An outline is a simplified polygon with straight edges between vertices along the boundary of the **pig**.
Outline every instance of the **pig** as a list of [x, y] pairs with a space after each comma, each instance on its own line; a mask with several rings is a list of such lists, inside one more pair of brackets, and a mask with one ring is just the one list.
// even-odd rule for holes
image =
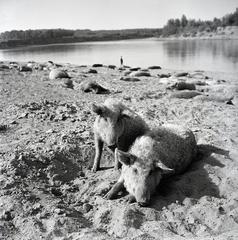
[[[100, 169], [100, 161], [102, 153], [104, 142], [114, 154], [116, 148], [126, 152], [130, 147], [134, 141], [137, 137], [143, 135], [149, 128], [145, 121], [141, 118], [135, 113], [116, 99], [109, 98], [102, 104], [92, 104], [92, 111], [96, 113], [97, 115], [94, 125], [95, 152], [95, 156], [92, 171], [95, 172]], [[115, 169], [119, 169], [120, 165], [119, 161], [115, 157]]]
[[108, 199], [112, 199], [116, 197], [117, 193], [125, 187], [129, 194], [129, 200], [131, 201], [135, 200], [140, 206], [144, 206], [148, 205], [151, 198], [162, 178], [175, 174], [179, 174], [183, 172], [195, 158], [197, 154], [197, 144], [193, 133], [187, 128], [175, 125], [165, 125], [152, 130], [143, 135], [138, 137], [130, 148], [128, 152], [123, 151], [119, 149], [116, 149], [115, 154], [118, 159], [122, 164], [121, 174], [117, 182], [105, 196]]

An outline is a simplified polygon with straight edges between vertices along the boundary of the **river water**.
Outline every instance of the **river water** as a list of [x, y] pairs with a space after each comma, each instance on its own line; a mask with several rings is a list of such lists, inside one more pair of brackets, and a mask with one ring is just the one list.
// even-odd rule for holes
[[119, 65], [120, 57], [123, 56], [124, 64], [134, 67], [147, 67], [153, 65], [159, 65], [164, 68], [180, 70], [202, 70], [226, 72], [238, 72], [238, 40], [170, 40], [148, 39], [140, 39], [136, 40], [111, 41], [95, 42], [91, 42], [64, 44], [58, 44], [35, 46], [31, 46], [5, 50], [0, 50], [0, 60], [21, 61], [33, 61], [44, 62], [50, 60], [59, 63], [69, 63], [81, 65], [90, 65], [96, 63]]

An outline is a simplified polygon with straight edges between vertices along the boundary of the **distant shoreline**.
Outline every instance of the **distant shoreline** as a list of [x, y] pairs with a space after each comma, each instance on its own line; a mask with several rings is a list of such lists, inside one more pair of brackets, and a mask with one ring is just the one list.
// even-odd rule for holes
[[147, 40], [152, 39], [160, 41], [166, 41], [185, 40], [238, 40], [238, 36], [234, 36], [224, 35], [226, 36], [214, 35], [216, 36], [208, 37], [210, 36], [194, 37], [186, 37], [180, 36], [174, 37], [176, 36], [164, 37], [157, 37], [137, 38], [118, 39], [102, 40], [92, 40], [82, 41], [62, 42], [49, 43], [31, 44], [25, 44], [13, 46], [1, 46], [1, 42], [0, 45], [0, 50], [7, 50], [20, 48], [25, 47], [32, 47], [56, 45], [68, 45], [76, 43], [82, 43], [101, 42], [117, 41], [132, 40]]
[[41, 45], [52, 44], [74, 43], [77, 42], [102, 41], [112, 41], [134, 39], [140, 39], [153, 37], [161, 35], [161, 29], [138, 29], [116, 30], [101, 30], [97, 31], [87, 30], [74, 30], [53, 29], [51, 30], [31, 30], [20, 32], [22, 31], [15, 31], [3, 33], [1, 34], [3, 35], [0, 42], [0, 49], [4, 49], [13, 48], [21, 46]]
[[161, 38], [153, 37], [149, 37], [147, 38], [133, 38], [127, 39], [109, 40], [92, 40], [86, 41], [68, 42], [51, 43], [39, 44], [34, 44], [24, 45], [12, 47], [6, 48], [1, 48], [0, 46], [0, 50], [5, 50], [16, 49], [24, 47], [37, 47], [46, 46], [63, 45], [78, 44], [90, 43], [103, 42], [113, 42], [122, 41], [139, 40], [159, 39]]
[[[7, 42], [1, 43], [0, 41], [0, 50], [20, 48], [21, 47], [39, 46], [52, 45], [68, 44], [77, 43], [97, 42], [112, 41], [121, 41], [125, 40], [142, 39], [146, 39], [144, 38], [127, 38], [123, 39], [110, 39], [88, 40], [79, 40], [65, 41], [61, 41], [40, 43], [26, 44], [18, 43], [15, 45], [12, 44]], [[148, 38], [150, 38], [149, 36]]]
[[163, 37], [158, 39], [165, 40], [238, 40], [238, 36], [234, 36], [226, 35], [222, 36], [218, 35], [214, 35], [212, 36], [206, 36], [198, 37], [200, 36], [194, 37], [190, 37], [192, 36], [186, 37], [181, 36], [177, 37], [173, 36], [167, 37]]

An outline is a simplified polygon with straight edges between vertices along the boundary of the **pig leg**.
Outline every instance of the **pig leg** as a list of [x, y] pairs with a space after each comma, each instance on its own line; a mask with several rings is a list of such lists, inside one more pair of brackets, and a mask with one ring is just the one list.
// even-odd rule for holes
[[124, 188], [124, 181], [118, 181], [112, 188], [105, 196], [106, 199], [111, 199], [115, 198], [115, 197], [118, 193], [119, 192]]
[[126, 195], [125, 202], [132, 203], [136, 202], [136, 200], [134, 196], [130, 194], [127, 196]]
[[95, 155], [94, 162], [93, 166], [92, 171], [95, 172], [98, 170], [99, 170], [100, 166], [100, 161], [102, 153], [103, 147], [103, 141], [96, 136], [95, 137]]
[[122, 165], [117, 157], [117, 155], [115, 151], [114, 152], [114, 160], [115, 158], [114, 162], [115, 160], [114, 165], [114, 169], [117, 170], [120, 168], [121, 168]]
[[114, 169], [117, 170], [122, 167], [120, 166], [122, 165], [117, 158], [117, 156], [115, 152], [115, 150], [117, 147], [116, 143], [115, 145], [107, 147], [114, 153], [114, 160], [115, 158], [114, 163]]

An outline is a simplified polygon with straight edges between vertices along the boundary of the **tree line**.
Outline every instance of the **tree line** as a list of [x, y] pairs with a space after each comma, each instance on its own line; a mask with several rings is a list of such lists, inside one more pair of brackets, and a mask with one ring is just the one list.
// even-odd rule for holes
[[140, 38], [145, 38], [161, 35], [161, 29], [137, 29], [115, 30], [100, 30], [94, 31], [86, 29], [84, 30], [78, 30], [56, 29], [43, 29], [39, 30], [19, 30], [7, 31], [0, 34], [0, 47], [4, 48], [5, 47], [13, 47], [23, 45], [41, 44], [60, 43], [80, 42], [85, 41], [92, 41], [115, 40], [127, 39]]
[[185, 15], [182, 15], [181, 19], [169, 19], [166, 25], [162, 28], [146, 29], [147, 28], [139, 29], [113, 30], [103, 30], [93, 31], [88, 29], [82, 30], [54, 29], [24, 30], [17, 30], [7, 31], [0, 34], [0, 48], [6, 48], [19, 46], [26, 45], [41, 44], [60, 43], [67, 43], [87, 41], [119, 40], [124, 39], [128, 39], [143, 38], [176, 35], [184, 35], [188, 34], [194, 36], [199, 32], [212, 32], [216, 31], [218, 27], [234, 26], [238, 26], [238, 9], [237, 7], [235, 13], [228, 14], [222, 18], [215, 18], [210, 21], [205, 21], [192, 19], [188, 19]]
[[194, 35], [198, 32], [202, 32], [204, 31], [208, 32], [212, 32], [216, 31], [218, 27], [234, 26], [238, 26], [238, 9], [237, 7], [235, 13], [228, 14], [221, 18], [215, 18], [212, 20], [203, 21], [201, 20], [189, 19], [184, 15], [182, 15], [181, 19], [175, 18], [177, 19], [169, 19], [166, 25], [163, 27], [162, 32], [162, 36], [179, 35], [188, 33]]

